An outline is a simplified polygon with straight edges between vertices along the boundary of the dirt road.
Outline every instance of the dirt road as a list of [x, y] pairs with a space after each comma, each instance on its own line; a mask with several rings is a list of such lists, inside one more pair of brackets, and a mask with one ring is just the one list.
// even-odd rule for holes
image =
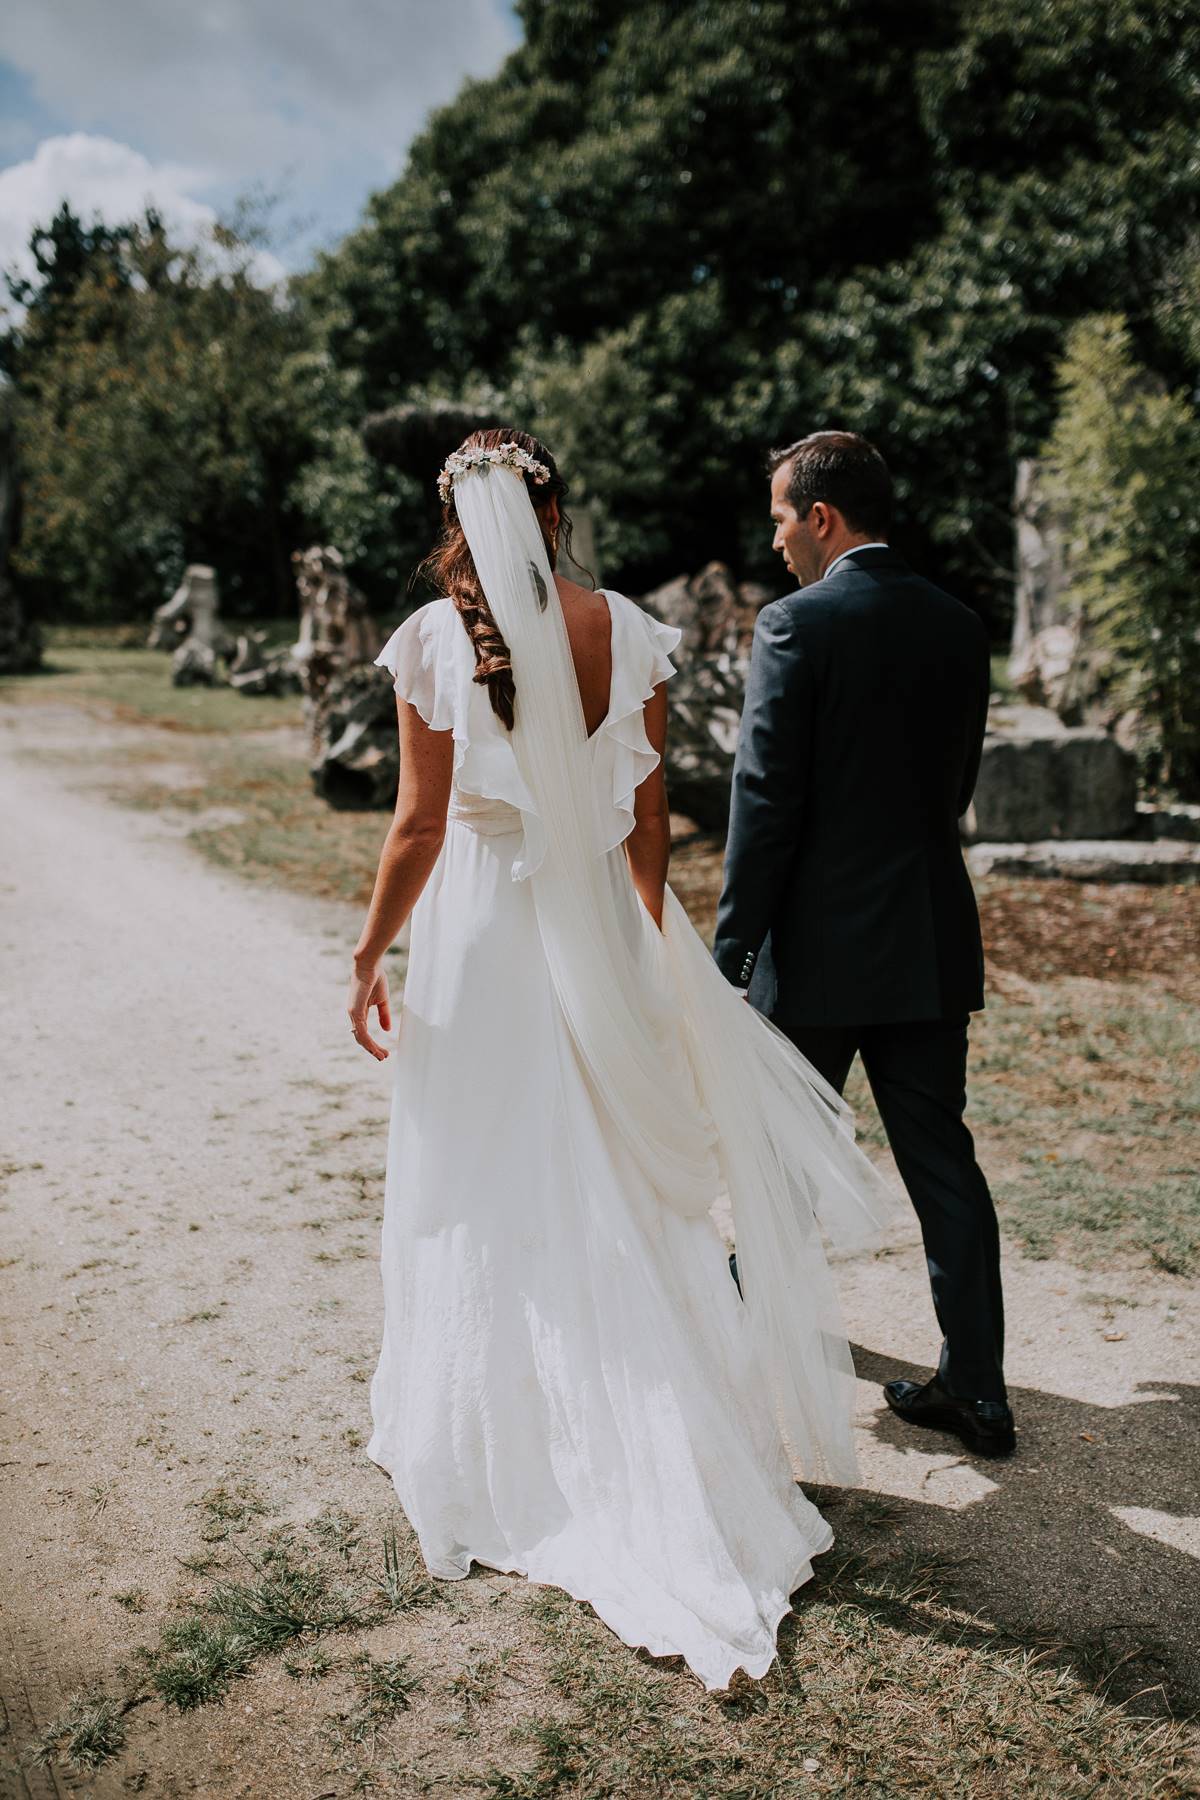
[[[366, 1461], [367, 1387], [381, 1324], [376, 1259], [389, 1073], [353, 1045], [342, 1007], [358, 912], [249, 885], [207, 866], [163, 817], [111, 805], [52, 751], [92, 732], [100, 762], [105, 728], [73, 711], [0, 709], [2, 1085], [0, 1252], [4, 1290], [0, 1684], [11, 1730], [0, 1750], [15, 1795], [67, 1792], [292, 1796], [350, 1791], [323, 1778], [315, 1693], [272, 1670], [241, 1685], [226, 1704], [176, 1715], [155, 1703], [130, 1719], [131, 1747], [94, 1778], [15, 1768], [16, 1754], [77, 1689], [108, 1679], [198, 1585], [183, 1563], [201, 1547], [204, 1496], [250, 1482], [283, 1520], [306, 1522], [332, 1506], [377, 1525], [393, 1508], [387, 1480]], [[935, 1337], [915, 1232], [885, 1254], [842, 1265], [848, 1324], [859, 1354], [863, 1454], [869, 1486], [901, 1500], [897, 1529], [960, 1566], [963, 1606], [1001, 1627], [1135, 1655], [1135, 1679], [1193, 1704], [1200, 1573], [1195, 1291], [1165, 1276], [1097, 1275], [1009, 1256], [1010, 1368], [1023, 1445], [1013, 1463], [991, 1467], [955, 1455], [949, 1439], [916, 1440], [881, 1411], [877, 1381], [928, 1363]], [[467, 1582], [457, 1612], [429, 1617], [429, 1644], [473, 1627], [509, 1577]]]

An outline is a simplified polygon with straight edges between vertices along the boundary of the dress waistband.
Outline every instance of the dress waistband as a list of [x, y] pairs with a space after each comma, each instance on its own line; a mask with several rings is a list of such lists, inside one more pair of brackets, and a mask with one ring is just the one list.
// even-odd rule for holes
[[454, 795], [447, 810], [447, 821], [464, 824], [481, 835], [503, 835], [520, 832], [522, 828], [522, 817], [519, 809], [505, 802], [471, 795]]

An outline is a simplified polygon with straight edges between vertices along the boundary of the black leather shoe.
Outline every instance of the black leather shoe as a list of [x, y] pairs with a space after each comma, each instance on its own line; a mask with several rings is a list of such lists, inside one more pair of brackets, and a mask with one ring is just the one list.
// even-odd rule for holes
[[888, 1405], [897, 1416], [912, 1424], [952, 1432], [975, 1454], [992, 1457], [1008, 1456], [1015, 1448], [1015, 1431], [1011, 1410], [1004, 1401], [961, 1399], [946, 1393], [935, 1378], [923, 1385], [907, 1380], [895, 1380], [884, 1384], [883, 1392]]

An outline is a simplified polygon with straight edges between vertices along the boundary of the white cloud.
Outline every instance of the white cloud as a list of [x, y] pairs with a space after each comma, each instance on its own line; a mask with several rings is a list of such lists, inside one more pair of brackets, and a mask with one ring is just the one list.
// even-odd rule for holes
[[139, 145], [149, 156], [180, 158], [203, 165], [214, 183], [268, 181], [290, 173], [303, 184], [326, 185], [332, 167], [374, 166], [376, 183], [392, 177], [428, 109], [452, 96], [465, 75], [492, 73], [518, 36], [515, 23], [498, 0], [344, 0], [137, 0], [54, 0], [6, 0], [3, 55], [26, 76], [39, 104], [76, 126]]
[[[115, 225], [140, 216], [152, 202], [164, 218], [173, 241], [188, 244], [202, 240], [215, 215], [212, 207], [194, 198], [191, 191], [208, 180], [206, 170], [168, 162], [155, 165], [138, 152], [109, 138], [76, 132], [43, 140], [32, 158], [0, 170], [0, 266], [15, 265], [24, 274], [33, 274], [33, 261], [27, 247], [32, 227], [47, 224], [65, 199], [86, 224], [101, 221]], [[255, 278], [264, 284], [278, 280], [285, 272], [276, 257], [261, 252], [252, 267]]]

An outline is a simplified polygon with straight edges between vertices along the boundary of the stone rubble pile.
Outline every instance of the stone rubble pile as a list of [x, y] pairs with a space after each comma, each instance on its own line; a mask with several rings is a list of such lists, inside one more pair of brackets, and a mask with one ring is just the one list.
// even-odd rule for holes
[[364, 598], [346, 577], [342, 555], [332, 546], [313, 546], [292, 556], [302, 605], [300, 635], [294, 653], [301, 672], [305, 719], [312, 745], [311, 773], [315, 791], [335, 808], [380, 808], [394, 804], [398, 773], [395, 703], [389, 681], [373, 660], [384, 640], [382, 628], [370, 615]]
[[259, 630], [242, 633], [231, 632], [220, 619], [218, 585], [214, 569], [210, 565], [189, 564], [175, 593], [154, 612], [146, 647], [171, 652], [171, 680], [173, 685], [228, 685], [242, 692], [253, 694], [280, 694], [299, 691], [302, 680], [290, 646], [269, 652], [266, 647], [266, 634]]
[[678, 627], [683, 633], [676, 657], [678, 672], [669, 685], [671, 717], [667, 756], [667, 774], [672, 809], [710, 831], [724, 831], [728, 818], [730, 785], [755, 620], [761, 607], [776, 596], [771, 589], [756, 583], [736, 583], [726, 565], [712, 561], [694, 577], [680, 576], [641, 598], [640, 604], [660, 621]]

